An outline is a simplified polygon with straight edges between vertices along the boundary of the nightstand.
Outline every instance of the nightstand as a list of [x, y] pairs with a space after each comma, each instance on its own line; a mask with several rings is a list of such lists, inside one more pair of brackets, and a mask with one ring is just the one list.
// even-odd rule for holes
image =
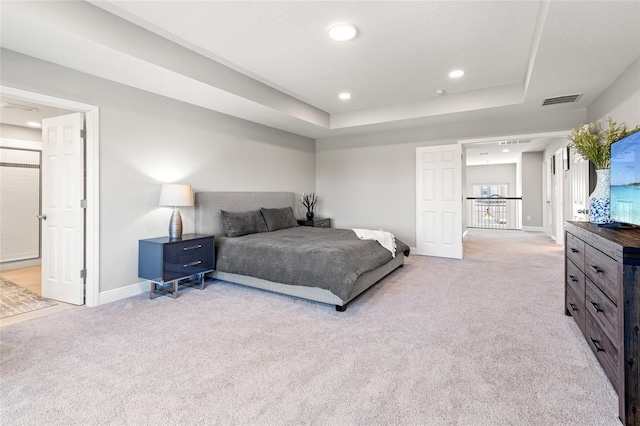
[[214, 239], [213, 235], [191, 234], [185, 234], [179, 239], [172, 239], [165, 237], [139, 240], [139, 252], [138, 273], [139, 277], [151, 280], [150, 293], [150, 299], [165, 294], [171, 294], [174, 298], [178, 297], [179, 286], [191, 286], [199, 284], [200, 289], [204, 289], [204, 274], [214, 270]]
[[329, 218], [315, 218], [310, 220], [304, 219], [298, 219], [297, 221], [300, 226], [306, 226], [317, 227], [330, 228], [331, 226], [331, 219]]

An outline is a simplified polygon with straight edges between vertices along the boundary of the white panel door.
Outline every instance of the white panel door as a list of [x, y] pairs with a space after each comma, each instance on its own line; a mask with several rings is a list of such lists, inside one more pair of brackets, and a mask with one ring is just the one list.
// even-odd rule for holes
[[571, 192], [571, 215], [568, 216], [568, 220], [585, 222], [589, 220], [588, 212], [589, 204], [589, 161], [574, 153], [574, 150], [570, 150], [570, 167], [569, 172]]
[[462, 259], [463, 255], [463, 243], [462, 239], [463, 229], [462, 183], [462, 152], [460, 144], [449, 145], [416, 148], [416, 244], [417, 254]]
[[80, 305], [84, 303], [84, 278], [82, 274], [84, 267], [84, 210], [81, 205], [84, 195], [84, 143], [81, 133], [84, 127], [83, 113], [77, 113], [46, 119], [42, 123], [42, 191], [42, 296], [73, 304]]

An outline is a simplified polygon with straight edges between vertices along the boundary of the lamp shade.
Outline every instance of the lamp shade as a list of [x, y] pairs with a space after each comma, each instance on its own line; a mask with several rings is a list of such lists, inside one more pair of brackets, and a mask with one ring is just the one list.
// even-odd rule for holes
[[159, 203], [162, 206], [171, 206], [175, 207], [180, 206], [193, 206], [194, 203], [191, 185], [181, 184], [163, 184], [161, 188]]

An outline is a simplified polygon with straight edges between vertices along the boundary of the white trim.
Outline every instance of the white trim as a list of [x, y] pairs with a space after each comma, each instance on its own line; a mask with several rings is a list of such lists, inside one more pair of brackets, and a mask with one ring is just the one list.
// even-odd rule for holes
[[504, 140], [521, 140], [537, 138], [565, 138], [571, 133], [570, 129], [565, 131], [544, 132], [536, 133], [513, 135], [508, 135], [491, 137], [468, 139], [459, 140], [458, 143], [461, 144], [468, 144], [486, 142], [492, 142]]
[[91, 307], [100, 305], [100, 272], [99, 243], [100, 239], [99, 218], [99, 119], [99, 107], [74, 101], [0, 85], [0, 92], [6, 96], [22, 100], [84, 113], [86, 125], [86, 161], [87, 169], [86, 184], [87, 198], [85, 250], [87, 275], [85, 289], [85, 302], [87, 306]]
[[531, 232], [544, 232], [544, 228], [541, 226], [522, 226], [522, 231]]
[[137, 283], [131, 285], [99, 293], [98, 304], [101, 305], [113, 302], [127, 298], [139, 295], [150, 291], [150, 281], [144, 281]]

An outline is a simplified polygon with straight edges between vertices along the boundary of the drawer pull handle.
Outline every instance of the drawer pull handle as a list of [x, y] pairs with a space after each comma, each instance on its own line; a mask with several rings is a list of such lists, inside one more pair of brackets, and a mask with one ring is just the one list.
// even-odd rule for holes
[[596, 302], [591, 301], [591, 303], [594, 307], [595, 308], [597, 313], [602, 313], [604, 312], [599, 306]]
[[571, 248], [571, 252], [574, 253], [579, 253], [579, 250], [575, 249], [576, 248]]
[[605, 352], [605, 350], [600, 346], [600, 342], [599, 341], [592, 338], [591, 337], [591, 341], [593, 342], [594, 347], [595, 347], [597, 352]]
[[201, 248], [202, 246], [202, 244], [199, 244], [195, 246], [185, 247], [182, 249], [185, 251]]
[[192, 266], [195, 266], [201, 264], [202, 262], [203, 261], [200, 260], [196, 261], [186, 264], [183, 265], [184, 268]]
[[572, 282], [578, 282], [578, 280], [575, 276], [571, 275], [569, 275], [569, 279], [570, 278]]
[[604, 271], [597, 266], [595, 265], [590, 265], [595, 271], [595, 272], [599, 274], [599, 273], [603, 273]]
[[578, 311], [577, 307], [572, 303], [570, 303], [571, 310], [574, 311]]

